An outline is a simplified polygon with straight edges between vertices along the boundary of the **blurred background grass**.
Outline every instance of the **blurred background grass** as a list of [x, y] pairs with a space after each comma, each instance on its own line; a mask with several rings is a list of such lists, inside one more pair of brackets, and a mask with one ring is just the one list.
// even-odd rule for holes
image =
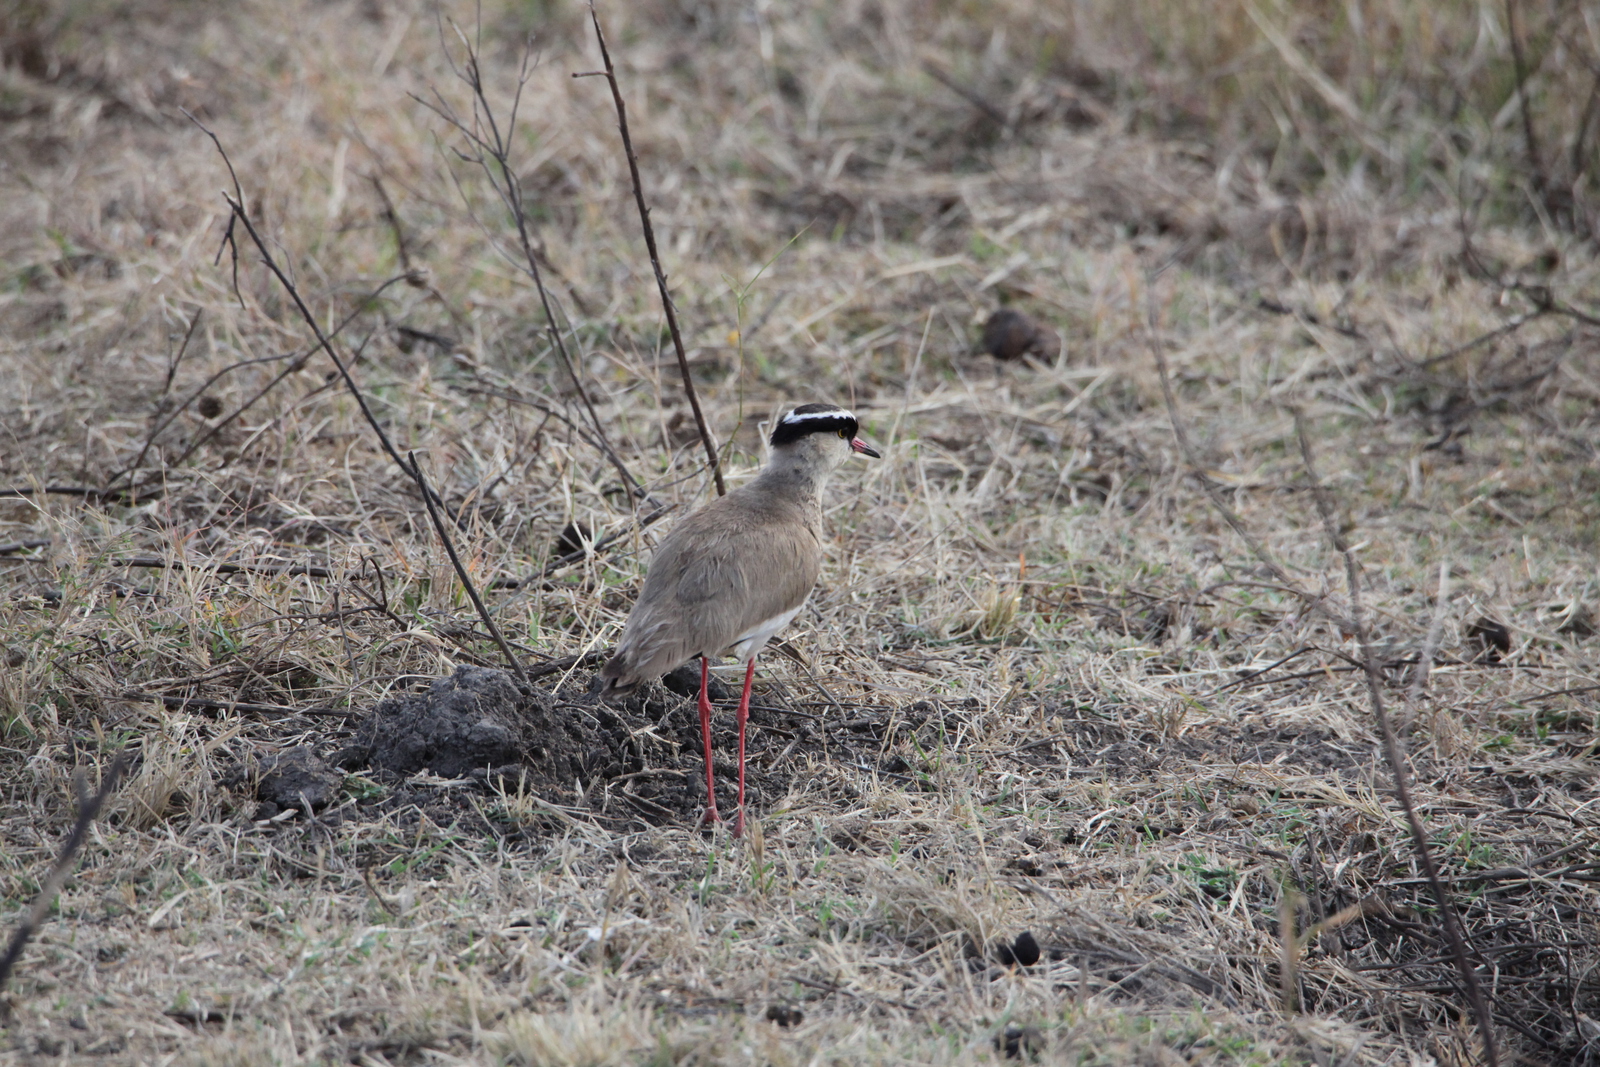
[[[1196, 141], [1222, 160], [1259, 166], [1264, 180], [1301, 191], [1330, 183], [1380, 197], [1479, 203], [1498, 220], [1532, 220], [1593, 236], [1600, 88], [1600, 6], [1557, 0], [1202, 0], [1074, 0], [847, 0], [807, 3], [647, 0], [604, 11], [622, 35], [652, 37], [688, 50], [678, 62], [690, 70], [705, 58], [692, 50], [754, 45], [777, 91], [800, 92], [807, 53], [784, 54], [770, 27], [802, 25], [873, 67], [912, 69], [920, 58], [943, 57], [952, 74], [988, 100], [1003, 101], [1040, 84], [1080, 93], [1127, 129]], [[179, 0], [131, 5], [104, 0], [14, 0], [0, 12], [0, 58], [14, 70], [43, 81], [116, 78], [110, 56], [128, 24], [178, 22], [210, 5]], [[567, 0], [535, 0], [501, 6], [493, 16], [503, 44], [532, 33], [544, 49], [582, 48], [587, 28], [582, 6]], [[1014, 130], [1072, 113], [1071, 104], [1051, 110], [1037, 95], [1008, 118]], [[0, 96], [0, 116], [14, 118], [28, 107], [14, 88]]]

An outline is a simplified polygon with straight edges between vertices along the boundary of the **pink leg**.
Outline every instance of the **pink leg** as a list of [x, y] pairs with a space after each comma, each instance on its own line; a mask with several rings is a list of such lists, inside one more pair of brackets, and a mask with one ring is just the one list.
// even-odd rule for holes
[[721, 821], [716, 804], [712, 764], [711, 723], [711, 706], [708, 695], [709, 663], [705, 656], [701, 656], [702, 668], [702, 678], [698, 704], [703, 737], [707, 792], [707, 808], [700, 822], [713, 824]]
[[754, 668], [754, 656], [748, 663], [742, 694], [737, 714], [738, 740], [738, 807], [735, 827], [733, 833], [735, 837], [742, 836], [744, 825], [745, 783], [745, 740]]

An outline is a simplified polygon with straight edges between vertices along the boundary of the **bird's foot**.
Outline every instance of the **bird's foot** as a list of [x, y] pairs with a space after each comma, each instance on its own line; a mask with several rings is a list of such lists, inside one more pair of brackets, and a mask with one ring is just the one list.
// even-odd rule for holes
[[699, 822], [699, 826], [713, 826], [722, 822], [720, 815], [715, 805], [713, 804], [705, 809]]
[[732, 831], [732, 837], [737, 838], [742, 837], [745, 824], [745, 814], [743, 805], [740, 805], [738, 809], [734, 827]]

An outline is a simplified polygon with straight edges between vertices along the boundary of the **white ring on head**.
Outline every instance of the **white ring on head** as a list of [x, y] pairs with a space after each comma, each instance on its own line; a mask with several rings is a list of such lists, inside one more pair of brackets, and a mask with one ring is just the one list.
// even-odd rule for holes
[[793, 425], [809, 421], [851, 419], [855, 418], [852, 413], [844, 409], [835, 408], [824, 411], [820, 411], [797, 414], [792, 411], [783, 416], [780, 422], [787, 425]]

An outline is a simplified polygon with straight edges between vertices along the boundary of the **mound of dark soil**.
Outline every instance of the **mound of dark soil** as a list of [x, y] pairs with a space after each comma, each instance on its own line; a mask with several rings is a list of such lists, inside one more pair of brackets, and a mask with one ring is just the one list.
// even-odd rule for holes
[[[445, 780], [510, 781], [550, 802], [587, 805], [601, 816], [663, 824], [695, 819], [705, 805], [701, 739], [695, 701], [699, 683], [698, 667], [683, 668], [626, 696], [601, 701], [586, 691], [581, 677], [559, 692], [519, 684], [513, 676], [500, 670], [461, 665], [449, 676], [433, 680], [426, 691], [395, 696], [380, 703], [357, 725], [354, 741], [329, 759], [347, 771], [363, 770], [394, 791], [381, 807], [416, 803], [431, 809], [429, 787], [413, 788], [406, 781], [423, 772]], [[735, 776], [731, 707], [718, 706], [713, 729], [719, 803], [732, 811]], [[750, 804], [785, 791], [789, 777], [753, 758], [747, 780]], [[757, 708], [752, 716], [752, 735], [771, 729], [788, 740], [797, 736], [775, 710]], [[722, 706], [737, 696], [713, 678], [709, 693]]]
[[356, 750], [343, 760], [347, 766], [358, 762], [375, 770], [402, 776], [425, 770], [443, 778], [462, 778], [475, 771], [521, 764], [543, 776], [570, 781], [574, 773], [574, 758], [582, 750], [582, 731], [556, 715], [554, 695], [542, 689], [522, 690], [511, 676], [499, 670], [460, 665], [450, 676], [435, 679], [425, 693], [398, 695], [379, 704], [357, 730]]

